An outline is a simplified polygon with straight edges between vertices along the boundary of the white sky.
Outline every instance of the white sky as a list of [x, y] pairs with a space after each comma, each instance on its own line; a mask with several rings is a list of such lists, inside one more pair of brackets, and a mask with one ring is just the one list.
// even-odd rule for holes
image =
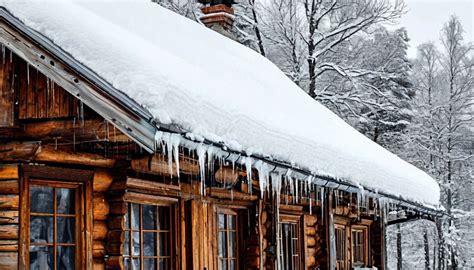
[[405, 0], [408, 9], [406, 13], [395, 27], [405, 27], [408, 31], [410, 40], [409, 57], [416, 57], [416, 47], [422, 43], [429, 41], [439, 42], [440, 36], [440, 31], [443, 25], [449, 18], [454, 13], [460, 20], [463, 26], [465, 32], [464, 35], [466, 41], [473, 41], [474, 31], [474, 0]]

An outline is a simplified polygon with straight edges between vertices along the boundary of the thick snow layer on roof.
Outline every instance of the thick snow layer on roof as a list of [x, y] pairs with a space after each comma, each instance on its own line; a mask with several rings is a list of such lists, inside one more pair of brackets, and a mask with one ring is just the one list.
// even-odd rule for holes
[[5, 1], [0, 0], [1, 5], [29, 27], [39, 32], [110, 83], [149, 110], [160, 123], [172, 124], [215, 142], [221, 142], [249, 153], [266, 155], [311, 171], [316, 174], [330, 176], [414, 201], [434, 206], [439, 205], [439, 186], [431, 177], [365, 137], [319, 103], [314, 101], [289, 79], [272, 63], [255, 52], [192, 21], [147, 1], [119, 2], [97, 2]]

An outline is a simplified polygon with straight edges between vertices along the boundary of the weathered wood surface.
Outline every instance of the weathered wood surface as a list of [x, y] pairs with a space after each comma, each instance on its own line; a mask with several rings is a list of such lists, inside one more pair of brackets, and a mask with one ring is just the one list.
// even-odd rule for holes
[[18, 209], [19, 205], [19, 195], [0, 195], [0, 210], [9, 209]]
[[[168, 157], [162, 154], [156, 154], [144, 157], [140, 159], [134, 159], [131, 164], [133, 170], [144, 173], [160, 175], [167, 176], [177, 176], [177, 166], [173, 159], [170, 166], [168, 159]], [[199, 174], [199, 166], [197, 160], [180, 154], [179, 159], [179, 172], [183, 174], [194, 175]]]
[[113, 176], [111, 172], [100, 170], [96, 170], [94, 174], [93, 183], [93, 191], [96, 192], [106, 192], [109, 188], [113, 181]]
[[13, 55], [10, 50], [6, 49], [2, 56], [2, 65], [0, 65], [0, 126], [7, 127], [13, 125], [14, 99], [14, 95], [15, 91], [13, 90], [14, 72], [13, 61], [12, 59]]
[[232, 191], [220, 188], [214, 188], [210, 187], [212, 188], [206, 188], [206, 194], [209, 196], [221, 199], [235, 200], [250, 201], [256, 201], [258, 198], [258, 196], [247, 193], [236, 191]]
[[93, 197], [93, 214], [94, 220], [104, 221], [107, 220], [107, 216], [109, 213], [110, 207], [109, 209], [109, 204], [105, 197], [103, 193], [94, 193]]
[[19, 194], [19, 181], [17, 180], [0, 180], [0, 194], [10, 194], [14, 195], [15, 194]]
[[0, 252], [17, 252], [18, 250], [18, 240], [0, 240]]
[[108, 230], [106, 221], [94, 220], [93, 227], [94, 225], [93, 232], [93, 239], [102, 241], [106, 239]]
[[18, 253], [16, 252], [0, 252], [0, 269], [5, 270], [18, 270]]
[[71, 164], [91, 166], [97, 167], [112, 168], [115, 163], [115, 159], [104, 158], [102, 155], [87, 153], [69, 151], [57, 149], [51, 146], [45, 146], [40, 149], [37, 154], [34, 158], [34, 160], [39, 161], [55, 162], [56, 163]]
[[19, 222], [19, 211], [17, 210], [0, 210], [0, 224], [15, 224]]
[[5, 240], [17, 240], [19, 235], [19, 233], [18, 228], [19, 230], [18, 224], [3, 224], [5, 225], [0, 225], [0, 239]]
[[5, 165], [0, 165], [0, 180], [11, 179], [18, 179], [19, 175], [18, 172], [18, 165], [14, 164], [15, 165], [3, 164]]
[[35, 154], [38, 150], [40, 146], [40, 142], [10, 142], [6, 143], [0, 144], [0, 161], [6, 161], [27, 160], [33, 158]]

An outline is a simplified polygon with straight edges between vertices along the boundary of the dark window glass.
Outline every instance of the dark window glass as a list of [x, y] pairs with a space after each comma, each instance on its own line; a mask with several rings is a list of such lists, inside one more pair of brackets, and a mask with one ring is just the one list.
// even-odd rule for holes
[[356, 266], [362, 266], [366, 264], [365, 259], [365, 242], [366, 242], [365, 238], [366, 230], [362, 229], [353, 229], [352, 232], [352, 248], [353, 264]]
[[29, 256], [30, 260], [30, 269], [50, 269], [55, 270], [68, 269], [76, 269], [76, 223], [77, 219], [76, 206], [76, 196], [77, 188], [47, 187], [32, 185], [30, 187], [30, 228], [29, 226], [30, 240]]
[[300, 269], [300, 260], [301, 262], [300, 253], [300, 249], [299, 244], [300, 246], [299, 237], [299, 223], [280, 223], [281, 236], [280, 243], [281, 251], [280, 253], [281, 263], [284, 269], [291, 270], [296, 269]]
[[218, 229], [219, 227], [218, 236], [218, 248], [219, 270], [233, 270], [237, 269], [236, 261], [237, 259], [237, 233], [236, 224], [237, 216], [233, 214], [218, 214]]
[[124, 269], [135, 269], [139, 270], [158, 269], [168, 270], [171, 269], [172, 242], [172, 237], [171, 230], [172, 226], [171, 217], [171, 207], [147, 205], [129, 203], [128, 212], [125, 216], [126, 226], [124, 246]]

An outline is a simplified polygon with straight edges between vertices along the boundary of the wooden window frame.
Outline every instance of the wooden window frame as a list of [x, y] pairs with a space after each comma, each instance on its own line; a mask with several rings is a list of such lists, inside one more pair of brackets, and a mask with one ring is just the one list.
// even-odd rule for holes
[[[297, 226], [297, 231], [296, 229], [297, 234], [298, 244], [299, 266], [300, 268], [304, 268], [305, 264], [305, 249], [306, 251], [305, 244], [304, 231], [304, 226], [302, 215], [280, 214], [279, 217], [279, 222], [278, 226], [280, 226], [279, 230], [281, 230], [281, 224], [285, 223], [296, 224]], [[277, 236], [279, 242], [281, 236]], [[278, 260], [280, 259], [279, 257]]]
[[75, 230], [77, 234], [76, 245], [76, 265], [77, 269], [92, 269], [92, 247], [93, 237], [92, 233], [93, 225], [93, 217], [92, 204], [93, 192], [92, 187], [93, 171], [55, 167], [27, 165], [21, 165], [20, 202], [20, 219], [19, 264], [19, 269], [29, 269], [30, 265], [29, 260], [30, 236], [30, 184], [43, 186], [58, 187], [76, 187], [80, 189], [80, 196], [76, 200], [76, 206], [80, 206], [80, 210], [78, 209], [76, 224], [81, 226]]
[[[369, 226], [365, 225], [353, 225], [351, 226], [350, 237], [351, 237], [350, 246], [351, 252], [350, 256], [352, 267], [357, 267], [368, 266], [369, 264], [369, 243], [370, 245], [369, 236]], [[362, 231], [364, 235], [363, 246], [363, 250], [364, 254], [363, 255], [364, 261], [362, 265], [358, 264], [356, 266], [356, 262], [354, 262], [354, 251], [353, 247], [354, 245], [352, 237], [352, 233], [355, 231]]]
[[[136, 204], [140, 205], [140, 224], [142, 221], [142, 211], [143, 205], [150, 205], [160, 207], [170, 207], [170, 243], [170, 269], [179, 269], [179, 263], [178, 259], [179, 255], [180, 241], [179, 234], [180, 236], [179, 204], [178, 206], [179, 199], [175, 198], [158, 196], [159, 195], [144, 194], [136, 192], [131, 192], [127, 191], [122, 198], [123, 202], [127, 203], [127, 212], [129, 212], [132, 204]], [[144, 256], [143, 251], [143, 232], [141, 224], [140, 225], [140, 269], [143, 269]], [[130, 234], [129, 243], [130, 253], [132, 253], [132, 238]], [[121, 254], [121, 259], [124, 263], [125, 254]], [[123, 232], [126, 233], [130, 232], [130, 229], [124, 229]], [[133, 257], [131, 254], [129, 258]], [[125, 241], [121, 244], [124, 245]]]
[[[219, 234], [221, 231], [225, 231], [226, 233], [227, 240], [229, 239], [229, 232], [231, 232], [227, 226], [225, 230], [220, 230], [219, 226], [219, 214], [227, 215], [231, 215], [235, 216], [235, 235], [236, 233], [235, 242], [235, 257], [228, 257], [224, 258], [227, 262], [227, 269], [229, 269], [231, 260], [234, 260], [236, 269], [239, 269], [241, 256], [240, 255], [241, 251], [240, 250], [240, 221], [238, 209], [229, 208], [225, 207], [217, 207], [215, 216], [216, 224], [216, 230], [217, 230], [215, 239], [216, 243], [217, 252], [216, 256], [217, 260], [217, 268], [215, 269], [220, 269], [220, 263], [221, 257], [219, 257]], [[229, 249], [229, 241], [227, 241], [227, 248], [227, 252]]]

